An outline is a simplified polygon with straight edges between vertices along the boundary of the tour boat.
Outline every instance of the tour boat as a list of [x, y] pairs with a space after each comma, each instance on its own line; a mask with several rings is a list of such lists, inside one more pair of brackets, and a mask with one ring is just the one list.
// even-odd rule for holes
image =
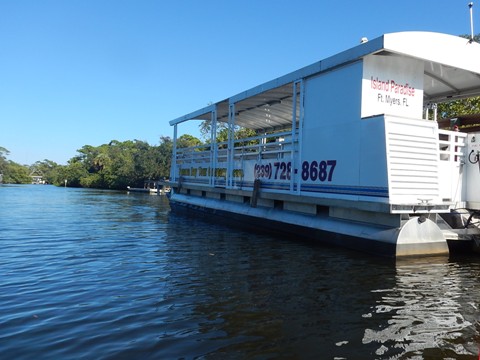
[[[449, 120], [445, 129], [437, 119], [437, 104], [480, 95], [480, 44], [462, 37], [430, 32], [401, 32], [386, 34], [369, 41], [364, 39], [355, 47], [170, 121], [174, 144], [170, 182], [170, 203], [172, 211], [185, 211], [236, 221], [250, 228], [278, 231], [296, 238], [311, 238], [365, 251], [395, 256], [447, 254], [459, 248], [475, 251], [480, 238], [479, 222], [480, 208], [480, 129], [462, 124], [461, 116]], [[190, 121], [207, 121], [211, 126], [210, 139], [206, 144], [188, 148], [177, 147], [179, 127]], [[227, 129], [228, 136], [225, 142], [216, 138], [222, 125]], [[252, 136], [239, 138], [249, 128]]]

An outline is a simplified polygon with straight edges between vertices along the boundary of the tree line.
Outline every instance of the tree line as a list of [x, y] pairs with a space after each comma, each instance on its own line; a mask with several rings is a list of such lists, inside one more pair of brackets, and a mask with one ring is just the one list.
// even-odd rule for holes
[[[77, 151], [77, 155], [68, 160], [67, 165], [61, 165], [47, 159], [38, 161], [31, 165], [22, 165], [7, 159], [10, 152], [5, 148], [0, 146], [0, 182], [12, 184], [32, 184], [32, 176], [41, 176], [46, 183], [61, 186], [121, 190], [126, 189], [127, 186], [136, 187], [143, 187], [146, 180], [158, 180], [169, 178], [173, 148], [173, 140], [167, 136], [160, 136], [159, 145], [153, 146], [144, 141], [136, 140], [121, 141], [113, 140], [108, 143], [97, 146], [85, 145]], [[189, 134], [184, 134], [177, 139], [177, 147], [182, 148], [201, 145], [210, 143], [208, 139], [203, 142], [199, 139]], [[218, 128], [217, 141], [226, 143], [228, 136], [227, 124], [219, 124]], [[237, 128], [235, 138], [242, 138], [256, 135], [253, 130]], [[209, 121], [204, 121], [199, 128], [202, 137], [207, 138], [210, 133], [211, 125]]]
[[[67, 165], [60, 165], [50, 160], [38, 161], [31, 165], [22, 165], [7, 159], [9, 152], [6, 148], [0, 146], [0, 173], [2, 177], [3, 183], [18, 184], [32, 183], [32, 176], [42, 176], [43, 180], [49, 184], [60, 186], [78, 187], [122, 190], [129, 186], [142, 188], [145, 180], [158, 180], [169, 177], [173, 144], [172, 138], [161, 136], [159, 145], [150, 145], [144, 141], [137, 140], [119, 141], [113, 140], [107, 144], [96, 146], [86, 145], [77, 151], [77, 155], [68, 160]], [[201, 140], [189, 135], [182, 135], [177, 142], [179, 146], [186, 147], [201, 144]]]

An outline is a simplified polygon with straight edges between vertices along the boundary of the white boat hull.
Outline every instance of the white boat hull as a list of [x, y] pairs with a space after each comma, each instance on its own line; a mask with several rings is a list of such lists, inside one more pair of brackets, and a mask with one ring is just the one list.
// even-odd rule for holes
[[379, 225], [337, 219], [326, 216], [317, 216], [302, 214], [270, 208], [254, 207], [244, 204], [172, 193], [170, 197], [170, 203], [173, 211], [189, 212], [222, 218], [229, 222], [237, 222], [243, 226], [247, 223], [249, 227], [261, 231], [273, 231], [304, 239], [310, 239], [372, 253], [389, 256], [436, 255], [449, 253], [448, 244], [442, 232], [433, 221], [419, 217], [410, 219], [399, 228], [389, 228]]

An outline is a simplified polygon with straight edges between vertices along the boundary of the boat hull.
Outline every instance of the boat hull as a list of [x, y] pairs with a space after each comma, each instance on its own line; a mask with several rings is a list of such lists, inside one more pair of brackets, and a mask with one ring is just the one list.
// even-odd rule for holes
[[246, 204], [238, 203], [179, 194], [173, 194], [170, 198], [170, 204], [172, 211], [201, 217], [210, 220], [240, 227], [246, 230], [274, 233], [291, 239], [304, 241], [311, 240], [361, 251], [377, 255], [390, 257], [423, 255], [434, 255], [449, 254], [448, 245], [440, 229], [431, 220], [419, 217], [410, 219], [399, 228], [390, 228], [370, 223], [363, 223], [331, 218], [327, 216], [300, 214], [293, 212], [271, 208], [254, 208]]

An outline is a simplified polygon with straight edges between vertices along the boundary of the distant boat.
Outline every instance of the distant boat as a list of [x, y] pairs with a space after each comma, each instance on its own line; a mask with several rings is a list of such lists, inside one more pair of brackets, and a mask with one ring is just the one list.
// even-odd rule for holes
[[35, 185], [41, 184], [43, 185], [48, 184], [47, 181], [43, 180], [43, 177], [39, 175], [33, 175], [31, 176], [32, 180], [31, 184], [37, 184]]
[[127, 191], [132, 192], [138, 192], [154, 194], [160, 195], [164, 195], [170, 192], [170, 187], [163, 184], [164, 183], [161, 184], [157, 181], [153, 181], [149, 180], [144, 182], [144, 186], [143, 188], [139, 188], [127, 186]]

